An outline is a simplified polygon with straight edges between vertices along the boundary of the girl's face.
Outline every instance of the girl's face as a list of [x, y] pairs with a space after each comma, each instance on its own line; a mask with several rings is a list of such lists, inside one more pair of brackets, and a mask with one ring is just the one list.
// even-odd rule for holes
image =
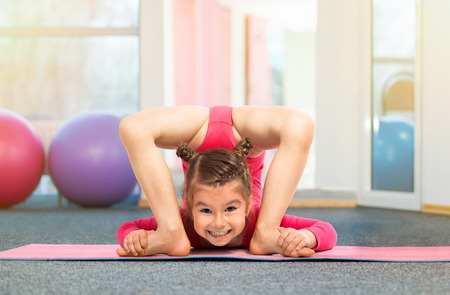
[[236, 247], [241, 246], [246, 225], [246, 217], [248, 213], [246, 202], [238, 189], [239, 182], [234, 181], [219, 187], [214, 187], [203, 185], [197, 185], [193, 196], [192, 213], [194, 224], [194, 229], [204, 241], [207, 245]]

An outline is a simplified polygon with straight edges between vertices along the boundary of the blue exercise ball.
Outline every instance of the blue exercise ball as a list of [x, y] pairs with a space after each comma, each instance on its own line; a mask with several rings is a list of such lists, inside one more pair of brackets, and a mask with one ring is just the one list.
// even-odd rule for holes
[[4, 109], [0, 109], [0, 208], [6, 208], [17, 204], [28, 198], [36, 188], [39, 183], [44, 170], [45, 158], [45, 154], [43, 145], [35, 130], [27, 120], [21, 116], [11, 111]]
[[383, 190], [412, 192], [414, 189], [414, 123], [409, 119], [397, 116], [387, 116], [379, 118], [379, 123], [378, 130], [374, 130], [373, 136], [372, 165], [372, 188], [375, 190]]
[[126, 151], [121, 142], [118, 131], [120, 118], [108, 113], [93, 111], [80, 114], [65, 122], [53, 137], [49, 150], [49, 172], [54, 183], [59, 192], [72, 202], [87, 207], [105, 207], [123, 201], [132, 191], [137, 183], [127, 156]]

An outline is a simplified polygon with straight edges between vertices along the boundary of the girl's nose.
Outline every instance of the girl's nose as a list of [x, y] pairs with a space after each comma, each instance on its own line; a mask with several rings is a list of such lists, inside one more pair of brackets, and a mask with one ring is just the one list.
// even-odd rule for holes
[[223, 216], [221, 215], [223, 214], [215, 214], [213, 221], [213, 226], [219, 228], [224, 227], [225, 225], [225, 220]]

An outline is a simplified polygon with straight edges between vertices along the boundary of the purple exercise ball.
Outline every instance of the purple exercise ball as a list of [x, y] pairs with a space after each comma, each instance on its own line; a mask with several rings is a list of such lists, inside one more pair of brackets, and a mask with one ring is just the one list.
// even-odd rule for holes
[[10, 207], [23, 201], [29, 197], [38, 185], [44, 170], [45, 158], [45, 154], [43, 144], [35, 131], [29, 122], [21, 116], [13, 112], [4, 109], [0, 109], [0, 208]]
[[56, 133], [52, 140], [49, 150], [49, 170], [53, 181], [59, 192], [72, 202], [87, 207], [105, 207], [123, 201], [131, 192], [137, 184], [126, 151], [121, 142], [118, 131], [120, 119], [112, 114], [92, 111], [78, 115], [67, 121]]

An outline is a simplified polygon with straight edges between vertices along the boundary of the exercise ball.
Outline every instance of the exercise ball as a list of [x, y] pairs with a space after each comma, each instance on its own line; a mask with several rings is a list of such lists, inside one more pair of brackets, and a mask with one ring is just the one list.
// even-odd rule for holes
[[21, 202], [28, 198], [36, 188], [39, 183], [44, 170], [45, 158], [45, 154], [43, 144], [35, 131], [31, 125], [26, 119], [11, 111], [0, 109], [0, 207], [5, 208], [12, 206]]
[[118, 131], [120, 119], [114, 115], [105, 112], [93, 111], [79, 114], [65, 122], [57, 131], [52, 139], [49, 149], [49, 172], [56, 187], [61, 194], [74, 203], [86, 207], [105, 207], [120, 202], [128, 196], [136, 185], [136, 179], [131, 168], [126, 151], [121, 142]]
[[414, 125], [411, 120], [398, 116], [386, 116], [379, 119], [378, 130], [374, 130], [373, 139], [372, 183], [374, 190], [383, 190], [412, 192], [414, 188]]

